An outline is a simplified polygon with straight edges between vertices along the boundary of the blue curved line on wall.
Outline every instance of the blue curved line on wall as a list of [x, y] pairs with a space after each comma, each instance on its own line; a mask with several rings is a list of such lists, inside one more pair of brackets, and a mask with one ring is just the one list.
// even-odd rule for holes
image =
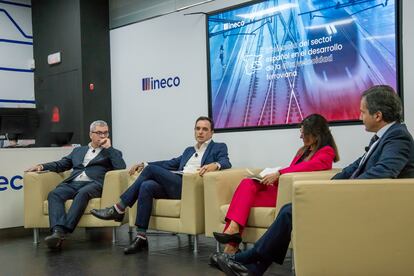
[[33, 42], [26, 41], [12, 40], [8, 39], [4, 39], [0, 38], [0, 42], [10, 43], [15, 44], [33, 45]]
[[1, 102], [4, 103], [20, 103], [35, 104], [35, 101], [33, 100], [14, 100], [4, 99], [0, 99], [0, 104]]
[[31, 8], [31, 5], [27, 4], [19, 3], [8, 1], [6, 1], [0, 0], [0, 3], [12, 5], [18, 6]]
[[6, 15], [19, 31], [24, 37], [29, 39], [33, 39], [33, 36], [27, 35], [20, 27], [17, 23], [5, 9], [0, 8], [0, 12], [4, 12]]
[[12, 68], [4, 67], [0, 67], [0, 71], [7, 71], [22, 72], [33, 73], [33, 70], [32, 69], [28, 69]]

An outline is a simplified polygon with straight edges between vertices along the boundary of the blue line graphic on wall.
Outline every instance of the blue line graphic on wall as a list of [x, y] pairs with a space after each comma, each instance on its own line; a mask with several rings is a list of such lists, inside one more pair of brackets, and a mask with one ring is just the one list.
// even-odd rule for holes
[[33, 45], [33, 42], [26, 41], [12, 40], [8, 39], [4, 39], [0, 38], [0, 42], [3, 42], [15, 44], [31, 45]]
[[24, 37], [29, 39], [33, 39], [33, 36], [27, 35], [20, 27], [17, 23], [8, 12], [4, 9], [0, 8], [0, 12], [3, 12], [9, 19], [19, 31]]
[[4, 99], [0, 99], [0, 104], [1, 102], [6, 103], [20, 103], [35, 104], [35, 100], [16, 100]]
[[31, 8], [31, 5], [27, 4], [20, 3], [8, 1], [0, 0], [0, 3], [5, 4], [13, 5], [18, 6]]
[[7, 71], [22, 72], [33, 73], [33, 70], [31, 69], [26, 69], [16, 68], [0, 67], [0, 71]]

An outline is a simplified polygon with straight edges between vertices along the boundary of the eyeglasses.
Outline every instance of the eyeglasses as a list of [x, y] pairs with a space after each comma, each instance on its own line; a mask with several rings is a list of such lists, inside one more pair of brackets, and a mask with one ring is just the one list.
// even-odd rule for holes
[[99, 131], [93, 131], [91, 132], [99, 136], [105, 136], [105, 137], [109, 136], [109, 132], [107, 131], [103, 132]]

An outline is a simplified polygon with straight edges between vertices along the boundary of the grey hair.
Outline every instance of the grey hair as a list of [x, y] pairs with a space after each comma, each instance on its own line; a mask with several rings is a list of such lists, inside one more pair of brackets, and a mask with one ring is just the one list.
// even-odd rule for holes
[[104, 127], [109, 125], [104, 121], [102, 120], [97, 120], [93, 122], [90, 125], [90, 132], [93, 132], [97, 126], [99, 126]]

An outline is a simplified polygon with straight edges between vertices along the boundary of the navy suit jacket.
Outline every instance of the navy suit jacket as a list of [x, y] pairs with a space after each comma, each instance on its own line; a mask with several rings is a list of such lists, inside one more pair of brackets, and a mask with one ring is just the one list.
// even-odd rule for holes
[[[231, 168], [231, 164], [228, 157], [228, 152], [227, 147], [225, 143], [216, 143], [212, 140], [207, 147], [205, 152], [201, 161], [201, 166], [212, 163], [216, 162], [220, 163], [221, 167], [220, 169], [224, 169]], [[172, 171], [182, 171], [184, 167], [188, 161], [195, 152], [194, 146], [186, 148], [181, 156], [174, 158], [170, 160], [150, 162], [148, 163], [152, 165], [156, 165]]]
[[70, 182], [84, 171], [89, 178], [102, 185], [104, 180], [105, 173], [110, 170], [125, 169], [126, 165], [122, 157], [122, 152], [112, 147], [107, 149], [103, 148], [98, 155], [87, 164], [86, 167], [82, 164], [89, 147], [88, 146], [76, 147], [68, 156], [66, 156], [58, 161], [42, 164], [44, 170], [48, 170], [59, 173], [73, 168], [71, 175], [63, 182]]
[[[404, 124], [394, 123], [384, 134], [380, 139], [378, 143], [364, 162], [359, 173], [355, 178], [362, 179], [393, 178], [414, 178], [414, 143], [411, 135]], [[361, 157], [338, 173], [331, 179], [349, 179], [353, 173], [358, 167], [362, 157]]]

